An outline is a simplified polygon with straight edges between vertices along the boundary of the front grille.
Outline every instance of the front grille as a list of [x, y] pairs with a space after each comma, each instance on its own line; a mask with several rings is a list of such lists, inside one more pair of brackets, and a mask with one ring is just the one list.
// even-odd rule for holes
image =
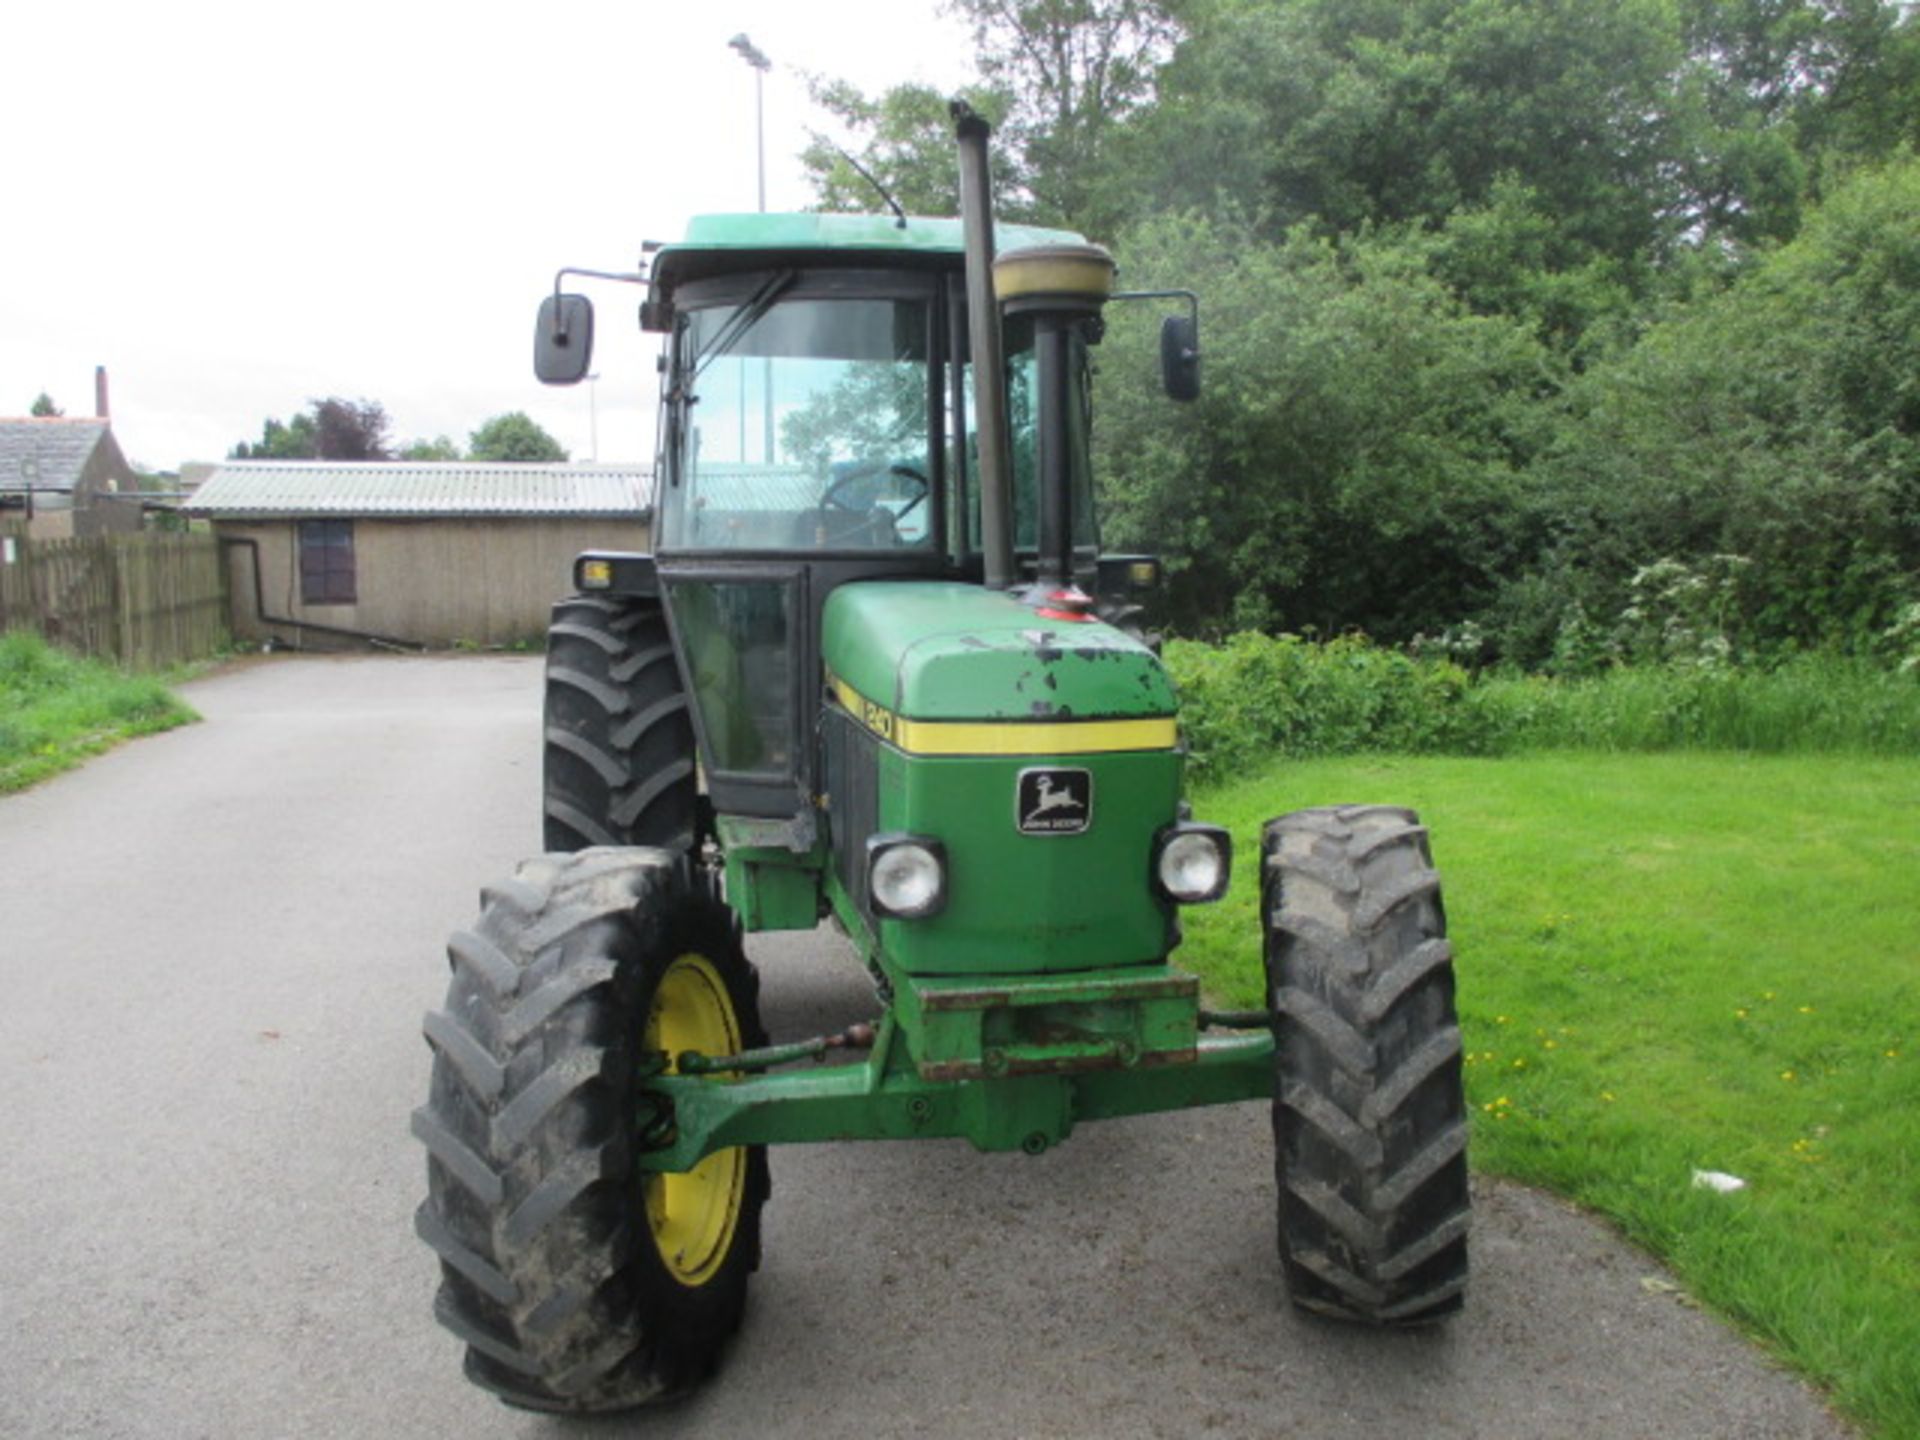
[[878, 740], [839, 708], [830, 705], [823, 713], [822, 734], [825, 763], [825, 793], [833, 798], [828, 818], [834, 863], [842, 883], [862, 913], [870, 915], [866, 887], [865, 840], [878, 830]]

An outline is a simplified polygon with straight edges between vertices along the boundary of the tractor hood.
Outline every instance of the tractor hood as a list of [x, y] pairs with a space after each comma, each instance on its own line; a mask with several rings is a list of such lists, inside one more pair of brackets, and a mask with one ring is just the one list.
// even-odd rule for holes
[[826, 600], [822, 645], [824, 660], [844, 704], [849, 690], [868, 707], [908, 721], [1023, 722], [1126, 720], [1173, 717], [1177, 709], [1173, 688], [1158, 658], [1142, 643], [1099, 621], [1076, 623], [1044, 619], [1012, 596], [956, 582], [855, 582], [838, 587]]

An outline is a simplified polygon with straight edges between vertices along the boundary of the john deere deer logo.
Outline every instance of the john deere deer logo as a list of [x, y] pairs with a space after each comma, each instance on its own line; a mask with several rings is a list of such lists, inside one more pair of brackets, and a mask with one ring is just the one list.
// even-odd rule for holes
[[1036, 835], [1076, 834], [1087, 830], [1091, 821], [1092, 781], [1090, 770], [1074, 768], [1035, 768], [1020, 772], [1016, 795], [1016, 827], [1020, 833]]

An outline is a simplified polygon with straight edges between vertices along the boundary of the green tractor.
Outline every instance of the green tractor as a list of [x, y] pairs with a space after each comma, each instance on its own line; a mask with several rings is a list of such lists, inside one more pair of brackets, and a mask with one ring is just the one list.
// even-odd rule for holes
[[[1174, 688], [1136, 623], [1153, 560], [1099, 554], [1089, 467], [1089, 356], [1114, 293], [1108, 255], [1069, 233], [1002, 227], [996, 254], [982, 121], [958, 106], [962, 221], [801, 214], [709, 217], [651, 256], [641, 326], [664, 335], [654, 554], [584, 554], [550, 630], [545, 724], [545, 854], [484, 891], [479, 921], [452, 937], [449, 997], [424, 1023], [434, 1058], [428, 1102], [413, 1117], [430, 1177], [417, 1228], [442, 1261], [436, 1314], [466, 1345], [467, 1376], [516, 1406], [572, 1412], [624, 1409], [678, 1396], [708, 1376], [741, 1320], [767, 1192], [770, 1144], [964, 1136], [982, 1151], [1046, 1152], [1085, 1121], [1259, 1098], [1273, 1103], [1282, 1268], [1296, 1306], [1367, 1324], [1427, 1324], [1459, 1308], [1466, 1278], [1466, 1126], [1450, 952], [1426, 832], [1410, 811], [1376, 805], [1310, 809], [1268, 823], [1259, 856], [1268, 1010], [1210, 1013], [1193, 977], [1173, 965], [1181, 907], [1217, 900], [1229, 885], [1229, 835], [1188, 816]], [[769, 1045], [741, 933], [813, 929], [825, 919], [843, 932], [872, 975], [878, 1018], [833, 1035]], [[584, 296], [556, 293], [541, 307], [535, 369], [550, 382], [584, 377], [593, 315]], [[1165, 385], [1176, 400], [1198, 393], [1197, 301], [1162, 326]]]

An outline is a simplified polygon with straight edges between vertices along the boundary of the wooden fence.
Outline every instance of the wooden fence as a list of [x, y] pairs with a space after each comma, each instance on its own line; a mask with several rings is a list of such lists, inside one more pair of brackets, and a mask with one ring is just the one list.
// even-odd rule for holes
[[228, 604], [218, 542], [210, 535], [133, 534], [33, 542], [16, 531], [0, 532], [0, 631], [30, 627], [61, 648], [118, 662], [129, 669], [154, 669], [215, 654], [227, 641]]

